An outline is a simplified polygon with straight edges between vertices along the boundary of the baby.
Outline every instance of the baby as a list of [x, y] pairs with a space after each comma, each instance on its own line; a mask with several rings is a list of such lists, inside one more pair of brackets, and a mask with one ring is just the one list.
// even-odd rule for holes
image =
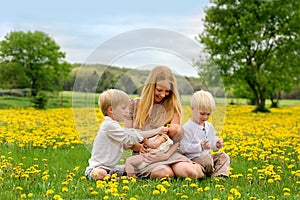
[[[156, 135], [155, 136], [148, 139], [144, 139], [143, 143], [145, 147], [146, 148], [147, 148], [149, 153], [150, 152], [159, 151], [163, 153], [166, 153], [174, 143], [167, 134], [174, 134], [172, 133], [181, 130], [181, 127], [177, 124], [168, 124], [168, 133], [166, 134]], [[126, 174], [127, 172], [127, 176], [132, 177], [130, 176], [135, 176], [136, 170], [136, 169], [139, 170], [149, 165], [150, 164], [149, 162], [145, 162], [145, 158], [143, 154], [138, 154], [140, 155], [134, 155], [126, 159], [125, 168]]]

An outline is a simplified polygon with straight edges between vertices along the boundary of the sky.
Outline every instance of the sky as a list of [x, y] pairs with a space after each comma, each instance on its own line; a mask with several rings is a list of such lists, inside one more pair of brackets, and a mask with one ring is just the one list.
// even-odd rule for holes
[[66, 54], [66, 61], [73, 63], [88, 63], [105, 62], [101, 64], [110, 64], [123, 67], [129, 67], [136, 68], [151, 65], [162, 64], [170, 66], [176, 73], [191, 76], [197, 76], [197, 71], [192, 67], [191, 60], [201, 51], [201, 47], [194, 37], [203, 31], [203, 24], [204, 10], [209, 4], [209, 0], [186, 1], [178, 0], [154, 0], [150, 1], [134, 0], [110, 0], [106, 1], [98, 0], [75, 1], [63, 0], [41, 1], [35, 0], [19, 1], [15, 0], [5, 1], [1, 0], [2, 8], [0, 14], [0, 41], [7, 34], [12, 31], [43, 31], [56, 41], [56, 42]]

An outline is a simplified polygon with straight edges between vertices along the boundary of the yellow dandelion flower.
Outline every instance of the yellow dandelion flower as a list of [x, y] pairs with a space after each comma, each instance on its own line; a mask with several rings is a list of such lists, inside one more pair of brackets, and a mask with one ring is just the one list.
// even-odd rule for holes
[[197, 185], [199, 184], [194, 183], [190, 184], [190, 187], [193, 188], [197, 188], [199, 186]]
[[130, 177], [131, 182], [134, 183], [136, 182], [136, 178], [132, 177]]
[[129, 182], [129, 180], [123, 180], [123, 182], [122, 180], [123, 184], [128, 184]]
[[113, 193], [111, 189], [106, 189], [105, 192], [105, 194]]
[[155, 187], [160, 190], [162, 188], [164, 188], [164, 186], [160, 184], [159, 184]]
[[161, 188], [160, 190], [162, 194], [166, 194], [168, 192], [166, 188], [162, 187], [164, 188]]
[[234, 200], [234, 199], [233, 195], [229, 194], [231, 195], [228, 195], [227, 200]]
[[113, 179], [117, 178], [117, 174], [115, 173], [111, 175], [112, 180]]
[[49, 188], [46, 192], [46, 196], [50, 195], [54, 193], [54, 190], [50, 189]]
[[210, 189], [210, 187], [206, 187], [205, 186], [204, 191], [209, 191]]
[[274, 181], [274, 179], [268, 179], [267, 183], [268, 182], [269, 183], [273, 183]]
[[281, 180], [281, 176], [279, 175], [275, 175], [274, 178], [274, 180], [279, 181]]
[[63, 198], [59, 195], [54, 195], [53, 198], [55, 200], [63, 200]]
[[171, 184], [167, 181], [163, 181], [162, 184], [169, 187], [170, 185]]
[[285, 192], [289, 192], [292, 191], [288, 188], [283, 188], [283, 191]]
[[27, 197], [31, 198], [32, 196], [33, 198], [33, 193], [28, 193]]
[[92, 190], [91, 195], [97, 195], [99, 193], [97, 191], [93, 191]]
[[105, 186], [105, 182], [100, 180], [97, 180], [96, 183], [96, 187], [99, 188], [104, 188]]
[[183, 195], [182, 194], [181, 199], [188, 199], [188, 196], [187, 195]]
[[187, 178], [186, 176], [185, 181], [191, 181], [192, 179], [188, 177]]
[[155, 195], [161, 194], [160, 193], [160, 191], [158, 190], [153, 190], [152, 194]]
[[122, 189], [125, 190], [129, 190], [129, 187], [127, 186], [123, 186]]
[[17, 185], [16, 190], [18, 190], [22, 191], [24, 189], [20, 186], [18, 186]]
[[69, 189], [66, 187], [62, 187], [62, 192], [68, 192]]
[[284, 192], [284, 196], [290, 196], [290, 193], [286, 192]]
[[275, 196], [268, 196], [268, 199], [275, 199]]
[[64, 185], [68, 185], [68, 182], [66, 181], [64, 181], [60, 184]]
[[81, 166], [77, 166], [72, 170], [77, 171], [78, 171], [80, 167]]
[[136, 200], [136, 198], [132, 197], [128, 200]]
[[86, 180], [87, 179], [86, 176], [81, 176], [80, 180], [81, 179], [82, 180]]
[[108, 200], [110, 198], [108, 196], [104, 196], [103, 199], [104, 200]]
[[290, 164], [289, 166], [288, 164], [288, 169], [290, 169], [294, 167], [294, 164]]

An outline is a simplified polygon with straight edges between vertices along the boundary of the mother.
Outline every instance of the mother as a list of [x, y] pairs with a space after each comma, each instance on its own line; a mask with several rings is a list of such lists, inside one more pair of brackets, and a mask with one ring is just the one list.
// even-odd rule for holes
[[[134, 128], [144, 130], [154, 129], [161, 126], [166, 126], [170, 124], [174, 127], [178, 127], [174, 131], [170, 131], [169, 136], [175, 142], [179, 142], [183, 137], [183, 131], [181, 127], [181, 120], [182, 110], [177, 89], [176, 79], [169, 68], [165, 66], [156, 66], [151, 71], [142, 90], [141, 97], [139, 98], [132, 99], [129, 108], [128, 113], [124, 122], [124, 126], [128, 128]], [[205, 177], [199, 165], [190, 161], [190, 160], [175, 150], [179, 147], [176, 143], [166, 154], [160, 153], [151, 154], [146, 157], [152, 163], [138, 172], [139, 176], [155, 178], [160, 178], [168, 176], [171, 177], [177, 176], [181, 177], [200, 178]], [[147, 151], [142, 144], [137, 144], [132, 149], [143, 153]]]

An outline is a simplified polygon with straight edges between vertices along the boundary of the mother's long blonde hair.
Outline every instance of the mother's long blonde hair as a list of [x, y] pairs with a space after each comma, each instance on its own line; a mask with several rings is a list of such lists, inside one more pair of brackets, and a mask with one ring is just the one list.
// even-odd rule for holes
[[149, 119], [151, 112], [154, 107], [154, 95], [157, 82], [164, 81], [169, 81], [171, 88], [169, 95], [164, 98], [160, 104], [159, 109], [156, 108], [157, 112], [155, 115], [155, 120], [153, 120], [151, 125], [154, 128], [165, 125], [171, 122], [175, 113], [177, 113], [181, 119], [182, 110], [177, 89], [177, 85], [175, 77], [170, 69], [166, 66], [155, 66], [151, 71], [147, 79], [142, 91], [134, 123], [136, 128], [143, 128], [146, 124]]

